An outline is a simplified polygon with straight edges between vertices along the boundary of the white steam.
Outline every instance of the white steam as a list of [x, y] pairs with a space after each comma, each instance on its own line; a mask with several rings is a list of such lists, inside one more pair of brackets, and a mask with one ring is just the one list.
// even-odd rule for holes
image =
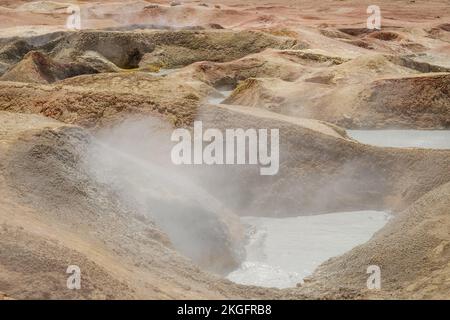
[[192, 182], [191, 178], [170, 162], [170, 134], [172, 129], [152, 118], [139, 119], [129, 119], [114, 127], [100, 130], [89, 148], [86, 158], [87, 169], [96, 180], [114, 190], [122, 202], [133, 209], [138, 214], [150, 216], [161, 229], [168, 235], [176, 249], [200, 265], [218, 272], [226, 272], [234, 268], [239, 262], [239, 248], [234, 240], [240, 233], [233, 215], [218, 201]]

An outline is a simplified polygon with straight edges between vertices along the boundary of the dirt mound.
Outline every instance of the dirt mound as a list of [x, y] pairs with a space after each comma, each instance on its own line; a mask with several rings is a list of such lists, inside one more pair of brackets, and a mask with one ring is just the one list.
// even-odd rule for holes
[[226, 29], [219, 24], [209, 23], [205, 25], [192, 26], [176, 27], [164, 24], [133, 24], [122, 26], [105, 28], [101, 30], [110, 31], [132, 31], [152, 29], [153, 30], [171, 30], [175, 31], [180, 30], [193, 30], [195, 31], [213, 29]]
[[[233, 93], [225, 102], [229, 104], [244, 105], [264, 108], [285, 114], [327, 121], [348, 128], [371, 128], [394, 127], [427, 128], [448, 128], [449, 106], [448, 85], [448, 73], [426, 73], [420, 74], [416, 69], [429, 67], [406, 61], [389, 56], [375, 55], [365, 57], [360, 57], [338, 65], [310, 70], [294, 82], [288, 82], [275, 78], [265, 78], [249, 79], [241, 83]], [[394, 92], [402, 92], [400, 96]], [[411, 66], [415, 68], [408, 68], [403, 66]]]
[[52, 41], [57, 38], [64, 34], [63, 32], [49, 32], [51, 33], [44, 32], [43, 34], [23, 36], [15, 36], [3, 38], [4, 37], [0, 38], [0, 74], [2, 74], [8, 69], [22, 60], [26, 54], [33, 50], [36, 50], [41, 47], [51, 46]]
[[[277, 1], [269, 6], [251, 0], [244, 5], [224, 0], [219, 6], [185, 2], [175, 5], [165, 0], [153, 4], [143, 1], [80, 2], [83, 32], [68, 32], [65, 28], [67, 2], [4, 0], [0, 7], [0, 76], [0, 111], [0, 124], [0, 297], [92, 299], [139, 298], [167, 299], [180, 298], [448, 298], [449, 224], [450, 150], [434, 150], [381, 148], [361, 144], [349, 138], [343, 128], [449, 128], [450, 36], [448, 3], [416, 1], [405, 9], [405, 3], [381, 0], [383, 29], [376, 31], [365, 29], [366, 8], [356, 1]], [[197, 266], [223, 274], [237, 265], [241, 259], [242, 231], [237, 215], [271, 216], [282, 217], [364, 209], [392, 211], [393, 217], [369, 242], [340, 257], [329, 260], [301, 288], [279, 291], [235, 285], [201, 271]], [[146, 161], [119, 148], [125, 143], [158, 158], [170, 155], [170, 134], [175, 126], [191, 129], [194, 120], [202, 120], [204, 128], [280, 129], [280, 167], [276, 176], [260, 176], [260, 166], [196, 166], [180, 167]], [[373, 264], [381, 266], [382, 291], [366, 291], [367, 267]], [[66, 290], [67, 265], [81, 266], [82, 291]], [[221, 86], [235, 90], [224, 104], [207, 104], [210, 95], [220, 95]], [[129, 117], [155, 121], [165, 129], [146, 132]], [[113, 131], [122, 126], [133, 129], [135, 139], [127, 139], [124, 131]], [[149, 147], [139, 145], [140, 139], [159, 142]], [[89, 69], [100, 73], [72, 77]]]
[[205, 128], [209, 127], [223, 129], [231, 127], [244, 128], [280, 128], [280, 168], [277, 175], [268, 177], [260, 176], [257, 166], [224, 168], [219, 173], [215, 173], [216, 179], [206, 187], [219, 199], [233, 198], [235, 212], [242, 212], [246, 215], [287, 216], [304, 215], [322, 212], [335, 212], [377, 208], [381, 210], [401, 210], [425, 193], [450, 180], [450, 175], [441, 175], [450, 163], [449, 151], [420, 150], [399, 150], [362, 145], [346, 138], [342, 131], [326, 123], [289, 117], [259, 109], [220, 105], [215, 108], [201, 108], [197, 113]]
[[119, 72], [123, 70], [118, 67], [113, 63], [98, 53], [94, 51], [86, 51], [82, 56], [77, 57], [76, 61], [80, 63], [88, 66], [94, 69], [99, 73], [104, 73]]
[[277, 37], [258, 32], [238, 32], [218, 30], [214, 31], [167, 31], [156, 30], [152, 31], [132, 32], [118, 32], [86, 31], [69, 34], [58, 40], [58, 44], [52, 49], [51, 54], [55, 58], [63, 60], [68, 59], [74, 59], [87, 51], [95, 51], [121, 68], [135, 68], [139, 65], [144, 66], [151, 64], [168, 68], [186, 65], [196, 61], [206, 60], [215, 61], [227, 61], [236, 59], [251, 53], [258, 52], [268, 47], [279, 48], [288, 48], [295, 45], [295, 40]]
[[[135, 72], [108, 74], [86, 75], [67, 79], [53, 85], [24, 84], [9, 82], [0, 82], [0, 89], [3, 93], [0, 97], [2, 110], [16, 111], [30, 113], [39, 113], [69, 123], [80, 124], [87, 127], [95, 127], [116, 120], [124, 115], [136, 113], [150, 113], [165, 117], [172, 123], [179, 125], [192, 122], [201, 99], [206, 96], [211, 88], [199, 81], [193, 81], [187, 82], [182, 79], [170, 79], [166, 77], [156, 77], [147, 73]], [[173, 92], [178, 92], [175, 97]]]
[[[67, 79], [55, 85], [38, 85], [0, 82], [1, 106], [6, 110], [30, 113], [40, 113], [68, 123], [74, 123], [89, 127], [101, 127], [133, 114], [140, 113], [162, 118], [176, 126], [190, 126], [193, 121], [208, 115], [207, 120], [213, 128], [238, 127], [257, 127], [270, 128], [285, 128], [286, 154], [280, 165], [283, 173], [274, 178], [264, 178], [264, 183], [258, 178], [233, 173], [225, 174], [225, 178], [233, 176], [240, 177], [238, 185], [245, 185], [245, 191], [238, 188], [232, 183], [221, 183], [230, 187], [228, 191], [216, 190], [215, 196], [220, 199], [223, 193], [235, 197], [233, 211], [251, 211], [258, 215], [288, 214], [354, 210], [362, 210], [361, 205], [370, 208], [398, 208], [410, 203], [435, 186], [446, 182], [447, 176], [442, 174], [448, 164], [448, 154], [444, 151], [423, 151], [417, 150], [399, 151], [363, 146], [345, 138], [345, 134], [339, 134], [342, 138], [330, 137], [298, 127], [298, 119], [288, 117], [280, 120], [280, 114], [270, 112], [263, 117], [258, 116], [263, 110], [241, 107], [230, 109], [214, 106], [203, 106], [202, 102], [213, 89], [202, 82], [174, 77], [156, 77], [143, 73], [130, 73], [89, 75]], [[318, 196], [320, 190], [327, 190], [327, 202]], [[242, 181], [260, 181], [253, 189]], [[267, 87], [277, 88], [277, 80]], [[404, 188], [415, 181], [414, 187]], [[409, 167], [405, 169], [405, 161], [409, 163]], [[343, 129], [332, 129], [336, 133]], [[248, 173], [255, 175], [252, 168]], [[432, 170], [429, 161], [433, 161]], [[278, 197], [281, 191], [284, 197]], [[206, 188], [213, 190], [213, 186]]]
[[183, 77], [199, 80], [216, 87], [227, 85], [235, 86], [241, 81], [249, 78], [260, 77], [275, 77], [287, 81], [293, 81], [312, 69], [335, 65], [345, 62], [343, 58], [331, 56], [306, 50], [283, 50], [267, 49], [262, 52], [246, 56], [240, 59], [223, 63], [216, 63], [207, 61], [195, 63], [181, 70], [172, 76]]
[[416, 70], [422, 73], [443, 72], [450, 72], [450, 67], [443, 66], [438, 63], [429, 61], [421, 61], [421, 55], [396, 56], [388, 56], [387, 58], [394, 63], [408, 68]]
[[5, 81], [25, 82], [32, 83], [51, 83], [68, 78], [83, 74], [88, 74], [97, 73], [98, 71], [86, 65], [75, 63], [62, 64], [57, 62], [46, 56], [46, 55], [36, 51], [28, 52], [23, 59], [9, 70], [2, 76], [1, 75], [0, 80]]
[[3, 46], [0, 50], [0, 74], [3, 74], [8, 68], [10, 66], [21, 60], [28, 52], [34, 49], [34, 46], [25, 41], [21, 40], [17, 40]]
[[72, 61], [83, 55], [87, 51], [94, 51], [107, 59], [119, 67], [129, 69], [136, 68], [144, 53], [154, 50], [155, 44], [141, 33], [85, 31], [74, 33], [68, 33], [53, 42], [50, 51], [51, 56], [58, 60], [67, 61]]
[[313, 75], [317, 77], [326, 77], [332, 79], [332, 83], [339, 84], [361, 84], [369, 82], [380, 77], [393, 76], [408, 75], [418, 73], [417, 71], [396, 64], [390, 60], [390, 56], [387, 56], [379, 54], [372, 54], [361, 56], [341, 64], [327, 68], [324, 70], [320, 70]]
[[[375, 234], [373, 238], [368, 242], [339, 257], [333, 258], [321, 265], [306, 284], [299, 291], [309, 297], [316, 297], [337, 299], [342, 298], [389, 298], [412, 299], [449, 299], [448, 294], [450, 287], [448, 280], [450, 269], [448, 262], [450, 258], [450, 236], [448, 232], [450, 225], [450, 219], [448, 208], [450, 204], [450, 184], [445, 184], [423, 196], [407, 209], [390, 220], [385, 228]], [[381, 270], [381, 290], [369, 291], [365, 285], [369, 275], [365, 272], [370, 265], [378, 265]]]
[[342, 28], [338, 30], [338, 31], [348, 35], [355, 36], [365, 35], [371, 32], [372, 31], [366, 28]]
[[363, 109], [372, 110], [373, 114], [372, 123], [382, 123], [393, 126], [408, 126], [414, 124], [420, 128], [450, 128], [450, 73], [435, 73], [433, 74], [423, 74], [414, 76], [399, 78], [381, 79], [373, 82], [370, 87], [364, 90], [362, 94], [366, 97], [360, 103], [359, 110]]
[[450, 24], [442, 24], [431, 28], [427, 31], [430, 37], [432, 38], [446, 42], [449, 42], [450, 40]]
[[[428, 50], [428, 45], [434, 45], [425, 39], [427, 36], [424, 30], [410, 30], [402, 28], [389, 26], [383, 26], [383, 30], [371, 30], [364, 28], [342, 28], [335, 31], [333, 28], [321, 30], [322, 34], [331, 38], [335, 38], [347, 43], [374, 51], [380, 53], [388, 53], [397, 55], [402, 54], [411, 54], [417, 52], [424, 52]], [[441, 29], [432, 29], [436, 31]]]
[[[178, 240], [175, 244], [178, 249], [204, 267], [217, 272], [230, 271], [238, 262], [240, 258], [240, 244], [234, 240], [229, 240], [229, 232], [226, 227], [222, 229], [215, 212], [226, 212], [226, 210], [214, 210], [210, 208], [203, 208], [198, 204], [182, 197], [187, 193], [182, 191], [182, 187], [171, 184], [170, 181], [176, 181], [175, 176], [172, 180], [160, 178], [157, 188], [160, 194], [165, 188], [161, 185], [172, 185], [172, 188], [178, 188], [176, 193], [166, 189], [165, 194], [178, 194], [176, 198], [181, 200], [174, 199], [170, 202], [151, 195], [150, 190], [156, 186], [146, 185], [146, 194], [141, 196], [154, 205], [147, 211], [152, 212], [156, 206], [157, 211], [170, 212], [173, 217], [163, 215], [155, 217], [156, 222], [163, 226], [176, 220], [178, 225], [189, 224], [196, 220], [203, 221], [180, 230], [169, 227], [172, 232], [166, 231], [171, 236], [175, 236]], [[57, 118], [68, 120], [69, 118], [75, 119], [77, 123], [91, 121], [95, 118], [100, 118], [95, 120], [108, 122], [108, 111], [102, 110], [96, 105], [100, 103], [110, 107], [112, 101], [125, 104], [130, 101], [136, 103], [137, 99], [132, 100], [132, 92], [123, 93], [127, 88], [132, 87], [136, 82], [136, 77], [125, 78], [129, 86], [123, 81], [116, 87], [110, 86], [109, 91], [101, 93], [96, 87], [102, 82], [84, 84], [89, 86], [97, 94], [90, 96], [88, 93], [85, 99], [77, 99], [78, 103], [66, 103], [78, 95], [87, 93], [80, 91], [66, 91], [62, 88], [58, 88], [58, 105], [54, 99], [50, 104], [55, 108], [65, 108], [64, 110], [58, 109], [46, 109], [46, 112], [53, 112], [57, 110], [62, 110]], [[129, 116], [133, 111], [118, 108], [116, 116], [110, 112], [109, 122]], [[148, 107], [150, 97], [146, 97], [147, 92], [145, 86], [133, 87], [135, 91], [140, 91], [142, 101], [146, 101], [147, 105], [139, 105], [140, 108]], [[50, 91], [44, 89], [41, 94], [50, 94], [44, 99], [51, 99], [50, 97], [55, 95], [55, 91]], [[114, 153], [105, 155], [103, 157], [114, 159], [118, 156]], [[151, 109], [146, 112], [153, 115], [157, 113], [160, 118], [164, 116]], [[120, 95], [119, 85], [126, 101], [120, 102]], [[147, 176], [148, 181], [157, 181], [154, 176]], [[123, 176], [132, 177], [134, 173], [123, 173]], [[103, 78], [104, 82], [110, 84], [111, 78]], [[135, 179], [142, 179], [142, 174], [138, 175], [134, 174]], [[141, 167], [142, 171], [149, 171], [149, 168]], [[172, 112], [178, 111], [175, 104]], [[25, 178], [22, 185], [28, 185]], [[172, 118], [165, 116], [169, 123]], [[169, 133], [166, 138], [169, 143], [170, 140]], [[95, 164], [102, 160], [92, 160]], [[193, 246], [192, 242], [197, 242], [198, 246]], [[194, 248], [202, 248], [201, 253]], [[134, 194], [130, 194], [127, 198], [132, 198]], [[236, 232], [235, 237], [241, 237]], [[193, 108], [191, 115], [196, 112]], [[140, 110], [141, 114], [147, 110]], [[227, 221], [234, 221], [231, 217]], [[117, 172], [120, 168], [111, 171]], [[166, 154], [171, 154], [169, 149]], [[124, 162], [129, 161], [125, 157]], [[126, 178], [122, 184], [126, 184]], [[205, 201], [211, 204], [211, 200]], [[226, 215], [233, 217], [231, 213]], [[155, 88], [151, 85], [150, 90]], [[25, 90], [24, 95], [29, 93]], [[102, 171], [99, 167], [97, 171]], [[49, 178], [52, 173], [48, 173]], [[210, 228], [205, 226], [215, 226]], [[207, 244], [203, 242], [207, 239]], [[100, 145], [97, 149], [101, 150]], [[213, 234], [210, 230], [214, 230]]]
[[237, 59], [252, 53], [259, 52], [267, 48], [285, 49], [293, 47], [297, 42], [293, 39], [272, 36], [264, 33], [252, 32], [240, 32], [236, 33], [218, 30], [199, 33], [182, 33], [178, 32], [170, 41], [161, 41], [157, 48], [144, 56], [140, 64], [141, 67], [150, 65], [171, 68], [185, 66], [194, 62], [207, 60], [208, 61], [224, 62]]
[[281, 83], [279, 79], [273, 78], [259, 79], [251, 78], [240, 83], [236, 89], [232, 93], [223, 103], [233, 105], [253, 106], [254, 107], [264, 106], [265, 109], [276, 112], [282, 113], [279, 106], [285, 99], [282, 95], [278, 95], [277, 84]]

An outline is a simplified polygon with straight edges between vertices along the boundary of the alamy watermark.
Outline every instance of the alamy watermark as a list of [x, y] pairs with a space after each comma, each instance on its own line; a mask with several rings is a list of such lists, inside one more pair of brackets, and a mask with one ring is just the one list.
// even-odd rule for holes
[[279, 169], [279, 129], [270, 129], [270, 135], [268, 129], [226, 129], [224, 133], [220, 129], [209, 128], [203, 132], [203, 125], [201, 121], [194, 121], [193, 136], [188, 129], [175, 129], [171, 137], [172, 142], [178, 142], [172, 149], [171, 156], [172, 162], [177, 165], [199, 165], [203, 164], [210, 165], [260, 165], [260, 175], [274, 175], [278, 173]]
[[372, 30], [380, 30], [381, 28], [381, 11], [378, 5], [370, 5], [369, 7], [368, 5], [366, 12], [371, 15], [367, 18], [367, 29]]
[[81, 270], [79, 266], [75, 265], [69, 265], [65, 273], [72, 274], [67, 278], [66, 285], [69, 290], [77, 290], [81, 289]]
[[380, 290], [381, 288], [381, 269], [379, 266], [375, 265], [370, 265], [367, 269], [367, 274], [370, 274], [366, 284], [368, 289], [371, 290]]
[[67, 13], [70, 14], [66, 22], [66, 28], [72, 30], [81, 30], [81, 10], [80, 6], [76, 5], [70, 5], [67, 9]]

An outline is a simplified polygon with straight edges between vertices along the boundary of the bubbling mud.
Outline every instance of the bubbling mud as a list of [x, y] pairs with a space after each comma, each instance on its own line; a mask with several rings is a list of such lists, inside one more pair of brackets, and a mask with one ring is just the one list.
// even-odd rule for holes
[[389, 218], [389, 214], [377, 211], [359, 211], [357, 212], [342, 212], [309, 216], [302, 216], [291, 218], [275, 218], [245, 217], [241, 220], [247, 227], [246, 259], [237, 270], [230, 273], [227, 278], [234, 282], [247, 285], [282, 288], [294, 287], [313, 272], [320, 264], [332, 257], [340, 255], [360, 244], [364, 243], [370, 239], [373, 234], [384, 226]]

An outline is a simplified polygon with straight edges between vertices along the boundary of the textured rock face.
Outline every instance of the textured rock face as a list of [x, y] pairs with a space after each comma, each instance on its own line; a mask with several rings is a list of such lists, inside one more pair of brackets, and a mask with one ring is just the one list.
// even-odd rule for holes
[[388, 126], [414, 126], [420, 128], [432, 128], [437, 129], [450, 127], [450, 73], [432, 73], [401, 78], [381, 79], [373, 82], [362, 94], [368, 97], [361, 102], [361, 108], [366, 101], [364, 108], [374, 109], [376, 113], [386, 113], [378, 117], [382, 119], [372, 119], [376, 123], [380, 123], [384, 122]]
[[249, 55], [240, 59], [223, 63], [212, 62], [206, 61], [195, 63], [179, 71], [177, 75], [180, 77], [193, 78], [204, 82], [210, 85], [217, 87], [228, 85], [234, 87], [240, 82], [250, 78], [277, 78], [289, 82], [293, 82], [311, 69], [318, 69], [322, 67], [337, 65], [347, 61], [345, 58], [330, 56], [323, 53], [316, 53], [305, 50], [281, 50], [267, 49], [261, 52]]
[[148, 113], [162, 117], [177, 125], [192, 123], [201, 98], [206, 96], [208, 91], [213, 89], [200, 82], [193, 82], [187, 83], [181, 79], [172, 79], [156, 77], [142, 73], [122, 73], [120, 74], [103, 74], [67, 79], [69, 81], [50, 85], [41, 85], [12, 82], [0, 82], [1, 99], [1, 109], [18, 112], [37, 113], [57, 119], [64, 122], [78, 124], [88, 127], [98, 127], [127, 115], [140, 113], [144, 114]]
[[[248, 175], [230, 174], [243, 177], [237, 185], [230, 183], [226, 184], [229, 194], [239, 201], [233, 201], [234, 209], [261, 215], [291, 215], [300, 212], [304, 213], [355, 210], [366, 208], [391, 208], [403, 207], [434, 186], [446, 181], [447, 174], [440, 174], [448, 164], [448, 154], [444, 151], [391, 151], [359, 145], [345, 138], [337, 139], [303, 129], [295, 124], [295, 118], [287, 117], [278, 119], [279, 114], [270, 112], [259, 114], [258, 110], [244, 107], [232, 109], [216, 107], [204, 107], [201, 101], [213, 88], [199, 81], [186, 82], [175, 74], [165, 77], [155, 77], [141, 73], [91, 75], [68, 79], [56, 85], [50, 86], [26, 85], [7, 82], [0, 84], [2, 106], [7, 110], [30, 113], [38, 112], [65, 122], [97, 128], [112, 123], [131, 114], [144, 114], [164, 119], [170, 124], [191, 126], [193, 120], [209, 121], [210, 127], [277, 128], [282, 127], [281, 173], [273, 178], [251, 178], [256, 181], [265, 180], [254, 184], [255, 188], [246, 192], [247, 196], [242, 198], [240, 186], [245, 187], [245, 180], [252, 176], [250, 169]], [[409, 181], [421, 181], [417, 185], [409, 188]], [[327, 200], [322, 200], [321, 193], [327, 193]], [[429, 162], [434, 160], [435, 166], [430, 169]], [[216, 190], [216, 196], [220, 197], [222, 190]], [[281, 198], [277, 190], [283, 190], [284, 194]], [[410, 167], [403, 166], [406, 161]]]
[[91, 74], [99, 72], [90, 66], [77, 63], [72, 63], [64, 64], [53, 61], [52, 59], [41, 53], [36, 51], [31, 51], [25, 55], [23, 59], [0, 77], [0, 80], [5, 81], [10, 81], [30, 83], [37, 83], [46, 84], [83, 74]]

